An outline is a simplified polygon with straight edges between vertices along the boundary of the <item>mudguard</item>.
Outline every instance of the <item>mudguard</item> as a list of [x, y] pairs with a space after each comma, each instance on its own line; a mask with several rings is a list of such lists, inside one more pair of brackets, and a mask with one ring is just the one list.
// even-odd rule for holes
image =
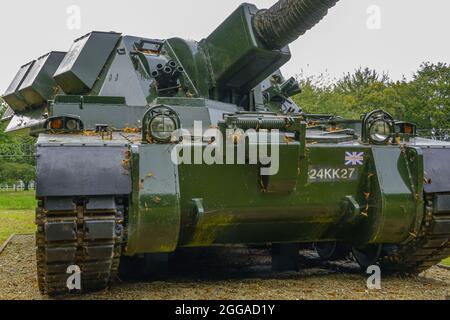
[[450, 177], [450, 148], [446, 147], [439, 146], [434, 146], [432, 147], [426, 147], [422, 148], [424, 157], [424, 164], [425, 178], [427, 182], [424, 187], [425, 192], [430, 194], [433, 193], [446, 193], [450, 192], [450, 179], [447, 177]]
[[117, 195], [126, 195], [131, 193], [131, 177], [128, 166], [126, 165], [127, 159], [128, 147], [123, 144], [111, 143], [93, 144], [89, 145], [81, 143], [38, 143], [37, 148], [37, 197], [59, 197]]

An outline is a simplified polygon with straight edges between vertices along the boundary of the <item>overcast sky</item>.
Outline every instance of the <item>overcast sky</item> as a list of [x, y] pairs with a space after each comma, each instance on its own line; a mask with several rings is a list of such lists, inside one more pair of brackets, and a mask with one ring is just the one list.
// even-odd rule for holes
[[[423, 61], [449, 62], [450, 54], [450, 0], [341, 0], [321, 24], [291, 45], [293, 58], [283, 69], [287, 76], [298, 74], [302, 70], [309, 75], [327, 71], [333, 78], [361, 66], [369, 66], [382, 71], [388, 71], [392, 78], [399, 79], [404, 75], [409, 78]], [[20, 66], [52, 50], [67, 51], [74, 39], [93, 30], [106, 31], [117, 31], [126, 34], [156, 38], [180, 37], [198, 40], [206, 36], [243, 1], [236, 0], [57, 0], [9, 0], [3, 1], [0, 22], [0, 38], [2, 42], [0, 54], [0, 91], [4, 92]], [[260, 8], [270, 7], [276, 0], [254, 0], [255, 4]], [[80, 12], [80, 26], [77, 17], [78, 8]]]

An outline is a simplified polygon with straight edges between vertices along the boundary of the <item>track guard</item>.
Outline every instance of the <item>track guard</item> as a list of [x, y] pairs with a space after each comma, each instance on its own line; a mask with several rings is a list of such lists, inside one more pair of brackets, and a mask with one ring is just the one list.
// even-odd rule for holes
[[129, 170], [124, 164], [127, 159], [128, 147], [123, 145], [108, 144], [94, 145], [90, 146], [62, 144], [37, 144], [37, 197], [62, 197], [85, 196], [122, 195], [127, 195], [131, 193], [131, 176]]
[[[131, 255], [153, 253], [171, 253], [175, 251], [178, 245], [180, 235], [181, 221], [178, 166], [172, 162], [171, 155], [174, 145], [143, 144], [132, 146], [133, 188], [132, 201], [133, 205], [130, 215], [128, 241], [126, 255]], [[147, 241], [150, 235], [153, 241]]]

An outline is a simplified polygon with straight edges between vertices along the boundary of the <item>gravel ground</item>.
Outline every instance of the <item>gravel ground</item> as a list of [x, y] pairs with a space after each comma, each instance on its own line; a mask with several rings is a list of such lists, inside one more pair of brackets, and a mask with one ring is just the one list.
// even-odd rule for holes
[[[382, 278], [382, 290], [370, 291], [366, 289], [366, 278], [352, 262], [345, 262], [324, 264], [307, 251], [302, 259], [302, 271], [298, 273], [285, 273], [275, 274], [270, 271], [270, 258], [265, 250], [249, 250], [240, 248], [226, 253], [222, 249], [208, 255], [195, 255], [191, 252], [188, 256], [196, 258], [186, 264], [186, 256], [181, 255], [183, 270], [178, 270], [163, 281], [140, 282], [129, 280], [121, 280], [107, 291], [83, 296], [74, 296], [70, 299], [107, 299], [146, 300], [169, 299], [173, 300], [186, 299], [217, 299], [222, 300], [245, 299], [251, 300], [262, 299], [274, 300], [283, 299], [295, 300], [310, 299], [364, 299], [415, 299], [436, 300], [449, 299], [450, 291], [450, 271], [435, 267], [416, 277], [386, 276]], [[0, 299], [47, 299], [39, 294], [35, 273], [34, 236], [16, 236], [0, 257]]]

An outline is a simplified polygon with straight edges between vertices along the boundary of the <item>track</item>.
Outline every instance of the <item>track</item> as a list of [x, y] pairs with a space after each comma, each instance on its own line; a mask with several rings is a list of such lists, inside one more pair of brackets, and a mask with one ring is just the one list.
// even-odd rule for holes
[[[38, 283], [41, 294], [47, 294], [51, 296], [70, 293], [67, 287], [67, 281], [70, 275], [66, 270], [71, 266], [78, 266], [81, 270], [81, 292], [86, 292], [104, 289], [117, 278], [120, 259], [126, 235], [124, 227], [124, 217], [126, 217], [126, 200], [119, 198], [110, 198], [114, 205], [114, 209], [101, 209], [87, 205], [89, 201], [93, 202], [94, 198], [89, 200], [81, 198], [75, 200], [76, 206], [74, 210], [46, 210], [45, 199], [40, 199], [36, 213], [36, 222], [39, 228], [36, 234]], [[438, 263], [450, 255], [450, 231], [448, 227], [450, 223], [450, 215], [437, 214], [434, 209], [434, 195], [427, 195], [426, 200], [424, 220], [420, 234], [409, 244], [402, 246], [389, 247], [380, 263], [384, 270], [389, 270], [406, 273], [419, 273]], [[105, 199], [100, 199], [99, 204]]]
[[76, 209], [68, 211], [46, 211], [45, 206], [46, 199], [41, 199], [36, 210], [36, 223], [38, 227], [36, 235], [37, 255], [37, 268], [39, 289], [42, 294], [55, 295], [68, 294], [69, 290], [67, 286], [67, 281], [70, 276], [67, 272], [68, 266], [78, 266], [81, 270], [81, 291], [86, 292], [106, 288], [117, 276], [124, 234], [123, 228], [125, 209], [122, 199], [111, 199], [115, 204], [115, 209], [88, 209], [86, 199], [79, 199], [75, 201]]
[[414, 273], [419, 273], [433, 266], [438, 264], [444, 259], [450, 256], [450, 214], [439, 214], [435, 209], [435, 195], [429, 194], [425, 196], [425, 215], [422, 224], [421, 230], [414, 241], [404, 246], [398, 246], [390, 249], [381, 261], [381, 265], [386, 269], [394, 271]]
[[[348, 300], [359, 299], [394, 300], [411, 299], [425, 300], [444, 299], [450, 297], [450, 271], [436, 267], [431, 268], [419, 276], [399, 276], [382, 272], [382, 290], [367, 290], [366, 283], [368, 275], [360, 271], [358, 265], [350, 261], [343, 261], [326, 263], [318, 259], [313, 251], [301, 252], [301, 272], [275, 273], [271, 271], [271, 258], [270, 251], [252, 250], [245, 248], [210, 248], [200, 256], [187, 252], [181, 258], [182, 263], [163, 280], [139, 279], [135, 281], [122, 278], [107, 290], [87, 294], [58, 297], [58, 299], [90, 300], [94, 299], [109, 300], [123, 299], [128, 300], [187, 300], [209, 299], [232, 300], [237, 298], [247, 300], [280, 300], [343, 299]], [[36, 264], [34, 248], [35, 236], [15, 236], [0, 257], [0, 299], [40, 300], [52, 298], [39, 292], [36, 276]]]

